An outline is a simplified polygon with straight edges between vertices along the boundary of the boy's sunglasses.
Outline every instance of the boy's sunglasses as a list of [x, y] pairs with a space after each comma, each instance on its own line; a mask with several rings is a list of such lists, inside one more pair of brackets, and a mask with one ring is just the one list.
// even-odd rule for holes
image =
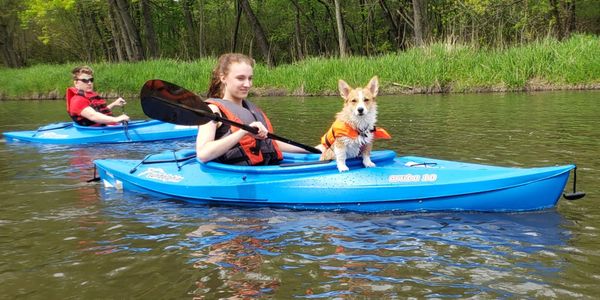
[[91, 78], [87, 79], [76, 79], [86, 84], [92, 83], [94, 82], [94, 78]]

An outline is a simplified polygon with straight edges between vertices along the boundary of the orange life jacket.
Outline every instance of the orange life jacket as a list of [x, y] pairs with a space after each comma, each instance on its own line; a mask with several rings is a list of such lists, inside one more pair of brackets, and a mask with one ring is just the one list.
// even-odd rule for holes
[[[335, 120], [330, 129], [325, 133], [321, 139], [321, 144], [327, 149], [331, 147], [337, 137], [344, 137], [355, 138], [362, 134], [366, 134], [366, 132], [360, 132], [354, 128], [350, 125], [340, 120]], [[384, 129], [379, 127], [374, 126], [373, 128], [367, 130], [373, 133], [373, 139], [391, 139], [391, 135]]]
[[[270, 139], [258, 140], [249, 135], [245, 135], [236, 146], [217, 159], [220, 162], [229, 164], [248, 165], [275, 164], [282, 160], [283, 156], [276, 142]], [[256, 121], [262, 122], [271, 133], [273, 129], [270, 121], [262, 111], [255, 105], [247, 100], [243, 100], [244, 107], [239, 106], [230, 101], [212, 98], [207, 100], [206, 102], [217, 106], [225, 118], [238, 123], [247, 124]], [[234, 126], [223, 124], [216, 131], [215, 140], [241, 129]]]

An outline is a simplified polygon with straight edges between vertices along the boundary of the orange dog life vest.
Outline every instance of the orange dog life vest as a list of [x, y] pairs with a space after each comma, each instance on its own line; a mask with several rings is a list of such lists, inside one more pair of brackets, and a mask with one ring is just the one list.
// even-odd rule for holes
[[[354, 138], [358, 137], [361, 133], [350, 125], [342, 121], [336, 120], [331, 127], [327, 132], [321, 139], [321, 143], [326, 149], [331, 147], [337, 137], [345, 137]], [[372, 136], [376, 139], [391, 139], [391, 135], [384, 129], [379, 127], [374, 126], [373, 129], [367, 129], [375, 135]]]

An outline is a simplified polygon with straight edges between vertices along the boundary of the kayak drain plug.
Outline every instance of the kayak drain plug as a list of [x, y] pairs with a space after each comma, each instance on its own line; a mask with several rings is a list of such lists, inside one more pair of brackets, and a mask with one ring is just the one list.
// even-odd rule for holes
[[577, 192], [576, 189], [576, 184], [577, 178], [576, 173], [577, 167], [575, 167], [573, 171], [574, 175], [573, 184], [573, 192], [571, 193], [567, 193], [563, 194], [563, 197], [568, 200], [576, 200], [584, 197], [587, 194], [584, 192]]

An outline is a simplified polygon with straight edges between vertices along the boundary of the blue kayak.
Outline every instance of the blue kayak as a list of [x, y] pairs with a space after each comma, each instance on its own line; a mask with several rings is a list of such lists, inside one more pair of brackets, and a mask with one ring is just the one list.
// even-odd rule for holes
[[347, 160], [350, 171], [341, 173], [337, 170], [335, 162], [321, 162], [318, 154], [284, 154], [284, 160], [280, 166], [242, 166], [228, 165], [212, 162], [203, 164], [197, 161], [193, 150], [179, 150], [150, 155], [141, 160], [104, 159], [95, 161], [96, 170], [105, 187], [135, 191], [156, 195], [161, 198], [173, 198], [196, 203], [258, 207], [264, 206], [297, 209], [373, 212], [392, 211], [412, 212], [421, 211], [460, 211], [511, 212], [540, 210], [554, 207], [561, 195], [574, 165], [528, 168], [501, 167], [412, 156], [397, 157], [395, 152], [387, 150], [372, 152], [372, 161], [378, 165], [373, 168], [364, 168], [360, 159]]
[[101, 143], [115, 143], [146, 142], [162, 140], [190, 138], [196, 136], [197, 132], [197, 126], [185, 126], [172, 124], [156, 120], [138, 120], [129, 122], [127, 126], [120, 125], [97, 127], [81, 126], [73, 122], [66, 122], [49, 124], [41, 127], [33, 131], [23, 131], [5, 132], [3, 134], [7, 141], [17, 141], [52, 144], [78, 144]]

